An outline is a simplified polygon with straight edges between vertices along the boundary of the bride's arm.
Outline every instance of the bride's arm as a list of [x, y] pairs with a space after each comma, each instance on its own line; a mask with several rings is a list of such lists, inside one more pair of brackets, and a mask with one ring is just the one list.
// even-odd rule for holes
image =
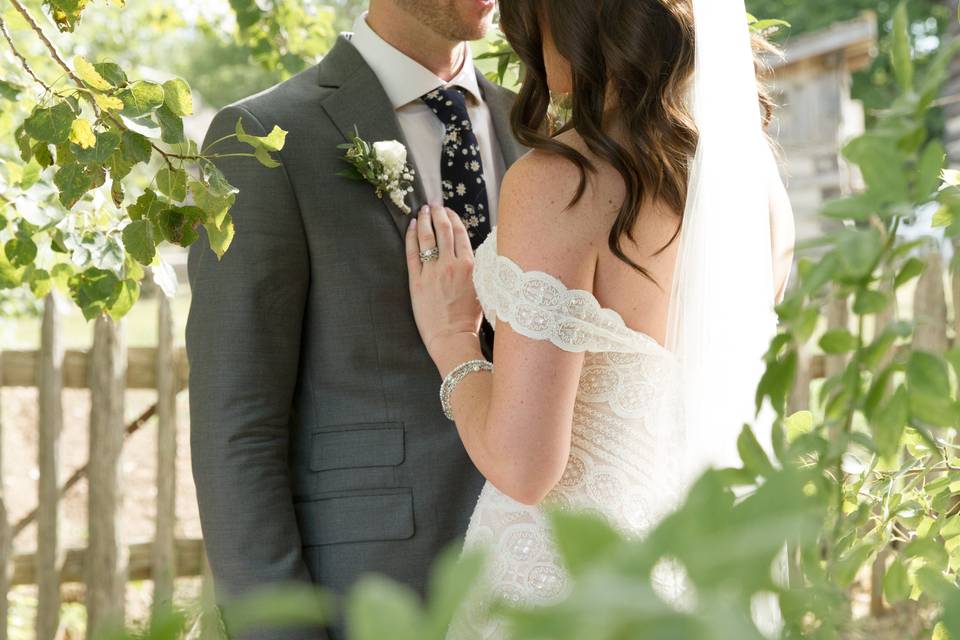
[[771, 239], [773, 254], [774, 279], [776, 290], [776, 302], [782, 301], [785, 295], [793, 265], [794, 253], [794, 247], [796, 238], [794, 214], [788, 193], [780, 176], [776, 161], [771, 153], [771, 171], [769, 177]]
[[[457, 428], [471, 459], [485, 477], [506, 495], [526, 504], [538, 504], [560, 479], [568, 460], [574, 406], [584, 355], [560, 350], [549, 342], [530, 339], [512, 330], [507, 322], [497, 323], [493, 373], [470, 373], [456, 388], [451, 401]], [[540, 153], [526, 155], [508, 173], [502, 185], [497, 236], [499, 253], [520, 262], [523, 269], [543, 271], [558, 277], [567, 287], [591, 290], [597, 255], [589, 240], [591, 221], [578, 213], [565, 210], [579, 178], [575, 168], [564, 160]], [[462, 331], [430, 340], [428, 347], [442, 377], [464, 361], [482, 357], [476, 334]], [[433, 221], [439, 235], [446, 232], [446, 224], [460, 225], [458, 217], [441, 214]], [[436, 312], [425, 309], [415, 290], [414, 305], [419, 317]]]

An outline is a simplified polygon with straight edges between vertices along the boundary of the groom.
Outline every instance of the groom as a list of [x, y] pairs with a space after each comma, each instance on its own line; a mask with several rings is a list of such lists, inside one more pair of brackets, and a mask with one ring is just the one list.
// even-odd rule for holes
[[[232, 133], [239, 118], [248, 132], [262, 136], [276, 124], [289, 132], [279, 168], [267, 169], [249, 157], [220, 158], [216, 164], [240, 191], [233, 211], [237, 238], [219, 262], [201, 237], [190, 249], [188, 269], [193, 298], [185, 334], [189, 359], [192, 462], [204, 538], [221, 606], [235, 596], [272, 583], [303, 580], [342, 593], [364, 572], [379, 572], [423, 591], [430, 566], [439, 551], [462, 535], [483, 483], [450, 422], [443, 417], [438, 397], [440, 378], [420, 340], [410, 306], [403, 239], [409, 218], [388, 200], [378, 200], [372, 185], [337, 176], [345, 168], [339, 148], [356, 129], [366, 141], [397, 140], [406, 145], [417, 177], [408, 205], [445, 202], [454, 209], [468, 201], [488, 212], [472, 219], [477, 243], [496, 222], [499, 179], [521, 151], [510, 135], [508, 115], [513, 95], [489, 82], [474, 67], [467, 41], [483, 38], [491, 25], [495, 0], [371, 0], [369, 10], [317, 65], [272, 88], [222, 109], [213, 121], [204, 145]], [[326, 630], [262, 631], [249, 638], [341, 640], [341, 624]], [[220, 155], [244, 151], [233, 138], [215, 148]], [[448, 162], [456, 150], [472, 156], [469, 162]], [[447, 120], [458, 123], [458, 136], [445, 129]], [[452, 138], [465, 142], [464, 149], [450, 147]]]

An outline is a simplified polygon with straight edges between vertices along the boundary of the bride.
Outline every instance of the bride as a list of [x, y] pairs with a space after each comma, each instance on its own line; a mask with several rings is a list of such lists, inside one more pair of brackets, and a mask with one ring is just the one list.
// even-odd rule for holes
[[[488, 551], [488, 568], [480, 589], [450, 629], [453, 638], [502, 638], [506, 631], [484, 611], [493, 598], [531, 606], [555, 602], [569, 592], [568, 578], [552, 544], [544, 507], [586, 510], [601, 514], [628, 536], [641, 537], [681, 500], [692, 476], [708, 464], [729, 462], [738, 429], [749, 420], [762, 354], [774, 330], [773, 303], [783, 295], [792, 262], [793, 215], [762, 128], [771, 118], [770, 106], [756, 80], [743, 0], [500, 0], [501, 26], [527, 70], [513, 116], [515, 135], [531, 150], [510, 169], [502, 184], [499, 223], [474, 257], [465, 226], [457, 214], [437, 206], [421, 209], [406, 235], [413, 309], [422, 338], [443, 379], [441, 399], [475, 465], [487, 479], [466, 534], [465, 548], [482, 547]], [[550, 92], [570, 94], [571, 118], [558, 132], [546, 133]], [[482, 312], [496, 329], [494, 366], [482, 358], [478, 333]], [[680, 587], [657, 575], [666, 598], [679, 596]]]

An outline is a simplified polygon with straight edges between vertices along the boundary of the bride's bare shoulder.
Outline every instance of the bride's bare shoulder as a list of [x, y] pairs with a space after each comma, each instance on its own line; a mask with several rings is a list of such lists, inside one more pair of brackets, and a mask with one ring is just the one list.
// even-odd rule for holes
[[581, 177], [578, 167], [568, 159], [554, 152], [534, 149], [518, 159], [505, 174], [501, 187], [498, 215], [498, 249], [505, 255], [522, 258], [522, 267], [544, 270], [555, 274], [568, 285], [581, 286], [589, 282], [597, 254], [594, 241], [597, 225], [588, 215], [581, 215], [581, 205], [570, 207], [577, 194]]
[[[580, 189], [582, 174], [577, 164], [563, 154], [550, 150], [532, 149], [514, 163], [505, 174], [501, 188], [501, 206], [506, 206], [508, 214], [520, 210], [522, 215], [542, 218], [547, 224], [556, 224], [556, 216], [568, 211], [593, 208], [593, 196], [597, 186], [595, 173], [587, 170], [584, 197], [574, 204]], [[581, 138], [575, 131], [567, 131], [556, 136], [555, 140], [577, 151], [596, 167], [597, 163]], [[563, 218], [580, 219], [582, 215], [572, 215]]]

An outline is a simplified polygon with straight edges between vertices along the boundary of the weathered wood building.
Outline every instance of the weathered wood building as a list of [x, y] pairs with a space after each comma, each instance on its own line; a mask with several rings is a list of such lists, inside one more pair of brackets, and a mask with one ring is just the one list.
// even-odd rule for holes
[[850, 169], [838, 152], [843, 142], [863, 132], [865, 124], [864, 107], [851, 96], [852, 74], [870, 64], [876, 48], [878, 33], [876, 16], [868, 13], [854, 20], [838, 23], [824, 30], [791, 38], [786, 42], [782, 56], [767, 60], [773, 72], [771, 87], [774, 99], [781, 108], [770, 130], [783, 150], [783, 172], [796, 214], [798, 237], [807, 238], [818, 235], [821, 231], [816, 213], [824, 202], [849, 192], [858, 186], [856, 172]]
[[[947, 145], [951, 164], [956, 167], [960, 167], [960, 62], [955, 61], [951, 68], [951, 77], [945, 89], [943, 101], [946, 118]], [[960, 19], [951, 21], [950, 38], [960, 38]], [[958, 11], [958, 0], [945, 0], [951, 9], [951, 15], [956, 15]]]

